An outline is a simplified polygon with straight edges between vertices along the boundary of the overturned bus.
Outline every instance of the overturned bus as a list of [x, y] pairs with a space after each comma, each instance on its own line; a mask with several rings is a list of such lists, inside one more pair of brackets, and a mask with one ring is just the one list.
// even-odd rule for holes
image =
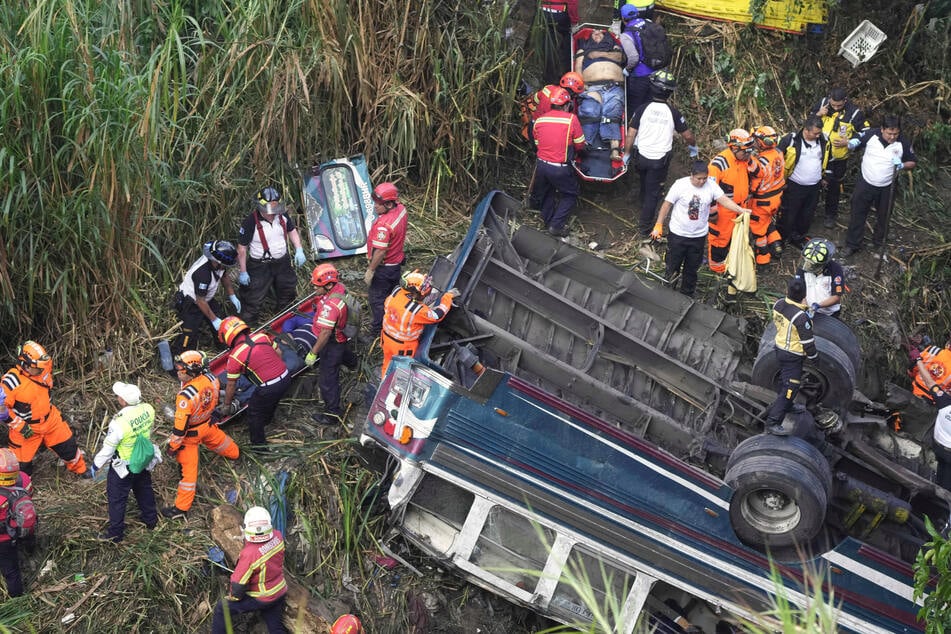
[[837, 605], [839, 629], [867, 634], [923, 631], [913, 594], [911, 561], [927, 537], [923, 521], [925, 514], [941, 526], [948, 521], [948, 493], [930, 482], [930, 451], [886, 424], [887, 408], [864, 397], [855, 387], [861, 360], [858, 343], [848, 327], [834, 319], [815, 321], [820, 359], [806, 368], [801, 408], [786, 417], [787, 436], [763, 434], [763, 419], [778, 375], [769, 328], [753, 355], [745, 322], [516, 222], [519, 204], [502, 192], [492, 192], [477, 207], [469, 233], [450, 257], [439, 259], [433, 269], [434, 286], [462, 290], [448, 318], [425, 332], [417, 359], [395, 358], [371, 405], [360, 441], [381, 447], [397, 459], [387, 493], [392, 519], [409, 542], [481, 586], [559, 622], [629, 633], [675, 604], [678, 616], [709, 632], [724, 614], [742, 617], [770, 609], [780, 585], [792, 604], [807, 605], [811, 580]]

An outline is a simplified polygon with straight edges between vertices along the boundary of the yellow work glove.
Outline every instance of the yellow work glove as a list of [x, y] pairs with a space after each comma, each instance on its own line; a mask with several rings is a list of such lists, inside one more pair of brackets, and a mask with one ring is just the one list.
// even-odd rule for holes
[[653, 239], [660, 239], [663, 235], [663, 227], [661, 223], [655, 224], [650, 236]]
[[307, 367], [311, 367], [315, 364], [318, 359], [318, 355], [313, 352], [308, 352], [305, 357], [304, 362]]

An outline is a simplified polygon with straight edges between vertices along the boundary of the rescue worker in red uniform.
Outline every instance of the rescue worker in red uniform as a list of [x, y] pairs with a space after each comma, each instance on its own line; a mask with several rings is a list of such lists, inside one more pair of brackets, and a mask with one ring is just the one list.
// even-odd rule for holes
[[344, 297], [347, 289], [339, 280], [338, 272], [332, 264], [322, 263], [315, 268], [312, 275], [312, 283], [318, 298], [315, 308], [313, 331], [317, 338], [310, 351], [305, 357], [305, 365], [312, 366], [320, 358], [319, 386], [324, 404], [324, 412], [313, 414], [312, 419], [321, 424], [332, 425], [341, 423], [343, 418], [340, 402], [340, 366], [345, 365], [352, 369], [356, 368], [358, 360], [351, 348], [344, 331], [348, 318], [348, 310]]
[[207, 356], [200, 351], [188, 350], [177, 356], [174, 361], [177, 374], [182, 386], [176, 397], [174, 425], [168, 441], [168, 453], [174, 456], [180, 466], [181, 478], [179, 482], [174, 505], [161, 509], [162, 515], [168, 518], [183, 518], [191, 508], [195, 495], [197, 483], [200, 445], [228, 459], [237, 460], [240, 452], [238, 445], [212, 421], [212, 415], [219, 400], [220, 383], [217, 377], [208, 371]]
[[[750, 191], [750, 171], [755, 170], [755, 165], [751, 163], [750, 157], [754, 142], [747, 130], [736, 128], [729, 133], [728, 147], [713, 158], [709, 165], [709, 175], [738, 206], [746, 209]], [[726, 258], [729, 250], [736, 213], [719, 204], [710, 214], [708, 243], [709, 251], [708, 260], [711, 271], [723, 274], [726, 270]]]
[[459, 295], [458, 289], [453, 288], [443, 294], [438, 305], [432, 309], [424, 302], [432, 290], [430, 277], [418, 271], [414, 271], [403, 277], [401, 288], [396, 289], [386, 300], [386, 308], [382, 334], [383, 361], [382, 374], [385, 377], [392, 356], [399, 355], [412, 357], [416, 354], [419, 339], [425, 326], [442, 321], [452, 306], [452, 300]]
[[52, 359], [43, 346], [33, 341], [26, 341], [18, 350], [18, 365], [10, 369], [2, 378], [3, 390], [6, 394], [4, 404], [10, 414], [8, 442], [20, 464], [20, 469], [28, 475], [32, 473], [33, 459], [41, 445], [50, 449], [62, 460], [69, 471], [84, 477], [92, 477], [87, 468], [83, 453], [78, 447], [73, 434], [57, 407], [51, 404], [50, 393], [53, 383]]
[[229, 615], [256, 612], [260, 614], [269, 634], [282, 634], [286, 631], [281, 620], [287, 591], [287, 584], [284, 573], [285, 544], [281, 532], [273, 528], [270, 514], [263, 507], [251, 507], [245, 514], [243, 528], [245, 543], [241, 551], [230, 579], [230, 591], [228, 596], [217, 604], [213, 615], [212, 634], [224, 634], [233, 630], [227, 626], [223, 610], [228, 609]]
[[561, 237], [568, 236], [567, 223], [579, 193], [579, 185], [571, 163], [575, 153], [585, 149], [585, 139], [580, 121], [576, 115], [566, 111], [571, 97], [564, 88], [557, 88], [551, 95], [552, 110], [534, 123], [533, 134], [537, 150], [536, 173], [531, 198], [539, 203], [542, 219], [552, 235]]
[[267, 451], [265, 427], [272, 422], [276, 407], [290, 385], [291, 376], [272, 339], [264, 332], [252, 333], [248, 325], [240, 319], [232, 316], [224, 319], [219, 329], [219, 337], [230, 349], [226, 365], [227, 374], [224, 401], [221, 406], [222, 414], [235, 414], [237, 404], [234, 399], [239, 378], [243, 375], [256, 387], [246, 403], [247, 409], [245, 415], [248, 425], [251, 450], [255, 452]]
[[[5, 580], [8, 594], [11, 598], [21, 596], [24, 592], [19, 564], [19, 548], [22, 544], [11, 537], [6, 530], [0, 530], [0, 568]], [[0, 447], [0, 487], [18, 487], [24, 489], [31, 497], [33, 492], [33, 486], [29, 475], [21, 471], [18, 459], [10, 449]], [[8, 513], [10, 512], [8, 498], [0, 491], [0, 526], [6, 527]], [[27, 549], [32, 551], [32, 543], [27, 543]]]
[[371, 313], [370, 333], [372, 337], [377, 337], [382, 327], [385, 301], [390, 292], [398, 285], [402, 273], [401, 266], [405, 259], [404, 246], [407, 231], [408, 213], [404, 206], [399, 200], [399, 191], [393, 183], [383, 182], [375, 188], [372, 195], [376, 217], [370, 229], [367, 255], [369, 262], [363, 280], [368, 286], [368, 302]]
[[541, 41], [542, 57], [544, 64], [542, 80], [547, 84], [554, 84], [561, 75], [571, 68], [571, 29], [579, 22], [578, 0], [541, 0], [539, 7], [541, 19], [544, 27], [539, 34]]
[[532, 120], [533, 122], [551, 110], [551, 94], [559, 87], [568, 90], [570, 95], [578, 96], [585, 90], [585, 83], [581, 75], [577, 72], [569, 71], [562, 76], [558, 85], [547, 85], [532, 95]]
[[[239, 284], [243, 287], [240, 314], [247, 323], [256, 323], [261, 308], [269, 293], [273, 291], [278, 309], [282, 309], [292, 302], [296, 295], [297, 277], [291, 266], [303, 266], [306, 260], [299, 233], [293, 219], [286, 215], [286, 209], [280, 189], [274, 184], [260, 190], [257, 194], [256, 208], [240, 225], [237, 249], [237, 260], [240, 271], [238, 277]], [[289, 252], [288, 241], [295, 247], [293, 260]]]
[[773, 254], [778, 256], [781, 251], [781, 237], [776, 228], [776, 219], [785, 186], [785, 155], [777, 149], [778, 135], [774, 128], [767, 126], [760, 126], [752, 134], [756, 151], [754, 161], [757, 168], [751, 180], [750, 221], [750, 231], [753, 235], [755, 260], [757, 264], [769, 264]]

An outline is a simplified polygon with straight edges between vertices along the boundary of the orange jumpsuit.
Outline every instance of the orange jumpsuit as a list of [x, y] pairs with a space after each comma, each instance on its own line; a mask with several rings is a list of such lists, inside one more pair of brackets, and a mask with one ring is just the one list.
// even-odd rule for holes
[[[750, 193], [750, 171], [757, 169], [749, 160], [740, 161], [728, 147], [712, 159], [709, 165], [709, 177], [716, 181], [727, 196], [731, 197], [734, 202], [741, 207], [745, 207]], [[735, 213], [717, 204], [716, 213], [710, 213], [708, 244], [709, 248], [708, 260], [710, 269], [717, 273], [724, 273], [726, 269], [726, 257], [729, 250], [734, 223]]]
[[771, 261], [770, 246], [782, 239], [775, 227], [775, 219], [781, 202], [782, 192], [785, 187], [785, 158], [783, 153], [774, 147], [761, 151], [755, 159], [756, 170], [751, 181], [751, 202], [750, 231], [754, 237], [754, 251], [756, 264], [767, 264]]
[[[951, 391], [951, 349], [944, 348], [937, 346], [930, 346], [921, 351], [920, 357], [929, 370], [935, 383], [944, 391]], [[928, 390], [918, 374], [917, 370], [914, 366], [910, 373], [912, 377], [913, 391], [915, 395], [926, 399], [930, 401], [932, 393]]]
[[239, 458], [239, 448], [232, 438], [211, 422], [211, 415], [218, 403], [220, 386], [219, 379], [208, 371], [184, 383], [176, 398], [175, 418], [174, 425], [169, 441], [169, 447], [176, 452], [176, 459], [180, 465], [181, 479], [178, 485], [175, 507], [182, 511], [188, 511], [193, 504], [197, 484], [199, 453], [199, 445], [203, 444], [210, 450], [232, 460]]
[[[34, 376], [19, 367], [14, 367], [2, 377], [2, 383], [6, 396], [4, 403], [12, 417], [9, 423], [9, 446], [20, 462], [21, 470], [29, 474], [32, 470], [32, 461], [41, 444], [49, 448], [63, 460], [68, 470], [80, 475], [85, 474], [87, 469], [83, 454], [79, 449], [72, 432], [59, 411], [50, 401], [50, 392], [53, 382], [51, 369], [45, 370], [42, 374]], [[26, 439], [21, 433], [28, 423], [34, 434]]]
[[383, 354], [382, 376], [385, 376], [392, 357], [398, 355], [414, 357], [418, 346], [418, 340], [422, 333], [424, 326], [441, 321], [451, 308], [453, 296], [449, 291], [443, 294], [439, 304], [435, 308], [431, 308], [421, 301], [417, 300], [411, 292], [399, 287], [386, 299], [384, 319], [381, 338]]

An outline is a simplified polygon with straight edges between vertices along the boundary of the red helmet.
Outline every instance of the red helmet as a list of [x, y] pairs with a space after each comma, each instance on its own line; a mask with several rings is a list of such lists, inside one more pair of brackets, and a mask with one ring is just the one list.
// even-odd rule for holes
[[558, 87], [551, 91], [549, 99], [552, 106], [562, 106], [570, 102], [571, 97], [568, 91], [560, 87]]
[[377, 185], [372, 194], [373, 200], [378, 203], [393, 202], [398, 202], [399, 191], [393, 182], [384, 182]]
[[229, 316], [223, 319], [218, 329], [219, 339], [230, 347], [236, 336], [241, 333], [249, 330], [249, 326], [242, 320], [238, 317], [234, 316]]
[[764, 149], [776, 146], [778, 139], [778, 135], [775, 129], [770, 126], [763, 125], [755, 129], [752, 135], [756, 142], [756, 144], [760, 149]]
[[18, 353], [18, 360], [20, 367], [26, 370], [33, 368], [38, 368], [44, 371], [50, 370], [52, 366], [52, 362], [51, 358], [43, 346], [33, 341], [27, 341], [20, 346]]
[[582, 76], [578, 73], [573, 71], [564, 74], [559, 83], [561, 87], [569, 90], [577, 94], [583, 93], [585, 86]]
[[362, 634], [363, 632], [362, 624], [359, 618], [350, 614], [345, 614], [347, 615], [340, 616], [333, 624], [331, 628], [331, 634]]
[[729, 134], [728, 141], [728, 145], [733, 151], [744, 150], [748, 150], [752, 148], [754, 141], [747, 130], [739, 128], [735, 128]]
[[316, 286], [325, 286], [331, 283], [335, 283], [339, 281], [339, 277], [337, 269], [331, 263], [321, 263], [313, 271], [311, 279], [312, 284]]
[[19, 462], [13, 451], [8, 448], [0, 448], [0, 486], [8, 487], [15, 485], [20, 471]]

